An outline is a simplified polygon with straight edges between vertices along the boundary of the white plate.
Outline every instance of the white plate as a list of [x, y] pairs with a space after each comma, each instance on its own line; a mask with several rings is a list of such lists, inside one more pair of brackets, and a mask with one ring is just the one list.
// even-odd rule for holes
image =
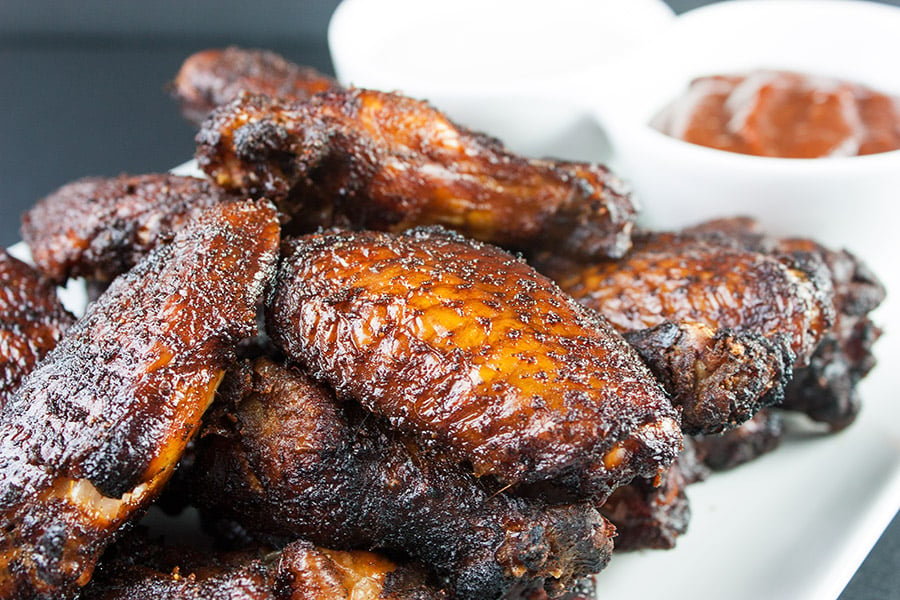
[[[856, 423], [838, 435], [802, 435], [789, 438], [778, 450], [738, 469], [716, 475], [687, 489], [693, 514], [688, 532], [679, 539], [676, 549], [668, 551], [645, 551], [615, 556], [607, 569], [597, 577], [599, 598], [638, 600], [704, 600], [710, 598], [736, 600], [824, 600], [837, 598], [900, 506], [900, 404], [894, 398], [900, 383], [900, 310], [893, 296], [875, 314], [886, 332], [874, 349], [880, 363], [860, 385], [863, 409]], [[78, 313], [86, 300], [83, 287], [74, 284], [65, 293], [65, 304]], [[192, 160], [172, 170], [179, 175], [202, 175]], [[9, 249], [18, 257], [27, 258], [28, 248], [22, 242]]]

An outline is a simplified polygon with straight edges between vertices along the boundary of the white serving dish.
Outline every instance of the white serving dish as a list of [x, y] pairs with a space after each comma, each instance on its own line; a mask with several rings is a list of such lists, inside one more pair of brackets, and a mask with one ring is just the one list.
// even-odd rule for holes
[[647, 44], [675, 18], [671, 9], [661, 0], [557, 0], [456, 0], [452, 2], [423, 2], [419, 0], [343, 0], [335, 12], [329, 25], [328, 40], [338, 80], [345, 84], [377, 89], [402, 91], [406, 95], [429, 100], [457, 122], [500, 138], [513, 150], [527, 155], [592, 160], [604, 159], [607, 153], [602, 132], [597, 127], [580, 91], [585, 82], [605, 80], [607, 71], [634, 47]]

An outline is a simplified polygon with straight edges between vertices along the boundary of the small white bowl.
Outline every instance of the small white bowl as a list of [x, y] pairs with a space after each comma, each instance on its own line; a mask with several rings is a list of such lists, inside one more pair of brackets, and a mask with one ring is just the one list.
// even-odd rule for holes
[[586, 90], [591, 82], [605, 79], [605, 72], [638, 46], [647, 44], [674, 20], [674, 12], [661, 0], [577, 0], [456, 0], [449, 2], [414, 0], [344, 0], [333, 15], [328, 30], [329, 45], [337, 76], [342, 83], [383, 90], [397, 90], [407, 95], [428, 100], [457, 122], [500, 138], [508, 147], [523, 154], [598, 161], [606, 156], [604, 138], [592, 118]]
[[856, 0], [742, 0], [714, 4], [681, 15], [653, 49], [622, 64], [618, 87], [595, 91], [596, 115], [610, 138], [618, 172], [631, 182], [642, 204], [644, 224], [668, 230], [715, 217], [744, 214], [756, 217], [776, 234], [813, 236], [827, 243], [856, 251], [891, 280], [898, 271], [893, 258], [900, 255], [900, 237], [893, 226], [900, 196], [900, 151], [848, 158], [791, 159], [750, 156], [707, 148], [669, 137], [648, 126], [655, 114], [680, 94], [694, 77], [764, 68], [794, 70], [855, 81], [892, 95], [900, 95], [900, 8]]

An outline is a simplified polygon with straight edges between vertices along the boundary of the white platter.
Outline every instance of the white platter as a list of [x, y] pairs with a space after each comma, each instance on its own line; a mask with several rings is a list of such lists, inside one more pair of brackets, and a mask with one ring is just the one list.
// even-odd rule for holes
[[[837, 598], [900, 506], [900, 403], [895, 398], [900, 382], [900, 306], [896, 294], [891, 294], [876, 314], [876, 321], [886, 330], [875, 351], [880, 363], [859, 387], [864, 406], [856, 423], [838, 435], [822, 435], [801, 427], [778, 450], [736, 470], [717, 474], [687, 489], [693, 513], [689, 531], [679, 539], [676, 549], [668, 551], [645, 551], [615, 556], [607, 569], [597, 577], [598, 597], [604, 600], [707, 600], [825, 600]], [[87, 299], [83, 288], [76, 283], [64, 292], [65, 305], [80, 314]], [[193, 160], [171, 170], [180, 175], [202, 175]], [[27, 260], [28, 248], [22, 242], [10, 248], [12, 254]]]

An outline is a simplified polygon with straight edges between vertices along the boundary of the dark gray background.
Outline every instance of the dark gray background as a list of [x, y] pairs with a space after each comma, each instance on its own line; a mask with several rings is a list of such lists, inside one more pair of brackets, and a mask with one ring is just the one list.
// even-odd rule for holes
[[[193, 150], [193, 129], [182, 120], [163, 89], [186, 56], [202, 48], [235, 44], [274, 49], [294, 61], [331, 72], [326, 43], [326, 26], [337, 0], [271, 0], [256, 2], [197, 0], [193, 1], [111, 2], [104, 0], [52, 0], [31, 2], [0, 0], [0, 241], [4, 247], [17, 241], [20, 214], [33, 202], [67, 182], [86, 175], [114, 175], [122, 172], [141, 173], [163, 171], [191, 157]], [[900, 599], [900, 521], [897, 517], [845, 591], [840, 600]], [[668, 0], [677, 12], [709, 3], [695, 0]], [[702, 579], [702, 565], [691, 565], [698, 573]], [[900, 0], [885, 2], [900, 6]]]

